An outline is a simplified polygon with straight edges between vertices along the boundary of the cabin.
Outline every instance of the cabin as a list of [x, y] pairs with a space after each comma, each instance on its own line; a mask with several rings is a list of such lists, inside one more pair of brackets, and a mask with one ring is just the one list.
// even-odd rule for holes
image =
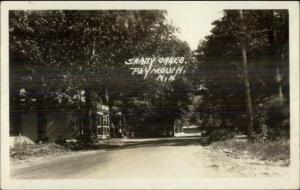
[[23, 136], [27, 137], [33, 141], [37, 141], [42, 137], [44, 138], [57, 140], [58, 139], [65, 139], [72, 138], [76, 137], [79, 133], [78, 129], [81, 123], [80, 119], [75, 111], [55, 111], [45, 110], [44, 115], [45, 124], [42, 128], [38, 128], [38, 120], [41, 119], [39, 113], [35, 111], [23, 111], [11, 112], [10, 119], [10, 136]]
[[[109, 138], [110, 127], [109, 107], [105, 105], [98, 104], [95, 108], [91, 110], [91, 116], [89, 119], [90, 126], [87, 126], [86, 123], [87, 118], [85, 113], [78, 110], [45, 110], [42, 112], [24, 110], [14, 111], [10, 111], [10, 136], [23, 136], [28, 137], [31, 141], [46, 140], [59, 140], [76, 138], [83, 135], [88, 135], [93, 134], [95, 138], [101, 139], [105, 139]], [[42, 118], [44, 125], [38, 129], [38, 123]], [[43, 114], [43, 117], [40, 115]]]

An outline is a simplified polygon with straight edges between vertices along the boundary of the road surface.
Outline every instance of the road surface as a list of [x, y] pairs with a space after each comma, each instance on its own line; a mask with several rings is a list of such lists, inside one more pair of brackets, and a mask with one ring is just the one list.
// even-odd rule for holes
[[161, 179], [172, 178], [181, 178], [226, 177], [250, 177], [287, 176], [289, 168], [259, 161], [248, 159], [241, 159], [229, 157], [224, 153], [219, 151], [213, 151], [207, 146], [202, 146], [199, 137], [183, 137], [179, 138], [151, 139], [118, 140], [119, 142], [114, 146], [109, 146], [103, 149], [100, 145], [97, 150], [77, 152], [56, 157], [49, 160], [45, 159], [17, 166], [11, 164], [11, 177], [18, 179], [75, 179], [79, 178], [84, 179], [118, 179], [141, 178], [157, 178]]

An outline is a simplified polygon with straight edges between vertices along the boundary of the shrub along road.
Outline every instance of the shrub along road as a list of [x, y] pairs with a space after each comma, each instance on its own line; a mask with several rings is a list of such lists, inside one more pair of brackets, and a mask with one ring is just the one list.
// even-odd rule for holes
[[94, 150], [75, 152], [49, 159], [42, 159], [32, 162], [24, 162], [18, 165], [11, 164], [11, 177], [19, 179], [69, 179], [80, 178], [99, 179], [158, 178], [188, 178], [211, 177], [251, 177], [286, 176], [289, 171], [289, 167], [284, 167], [272, 162], [260, 161], [248, 158], [235, 158], [227, 155], [225, 152], [212, 150], [210, 145], [204, 146], [204, 140], [198, 137], [176, 137], [174, 138], [150, 139], [121, 139], [113, 140], [108, 143], [102, 143], [94, 147]]

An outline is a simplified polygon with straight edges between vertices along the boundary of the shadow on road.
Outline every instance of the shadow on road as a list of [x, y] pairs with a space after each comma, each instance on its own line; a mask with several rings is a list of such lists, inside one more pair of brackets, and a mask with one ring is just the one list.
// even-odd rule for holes
[[204, 146], [209, 144], [207, 138], [201, 137], [173, 137], [175, 138], [170, 138], [150, 139], [128, 139], [130, 140], [119, 139], [114, 142], [115, 141], [110, 141], [99, 143], [95, 145], [90, 146], [90, 149], [95, 150], [102, 149], [109, 150], [124, 149], [129, 148], [150, 147], [171, 146], [182, 146], [199, 145]]

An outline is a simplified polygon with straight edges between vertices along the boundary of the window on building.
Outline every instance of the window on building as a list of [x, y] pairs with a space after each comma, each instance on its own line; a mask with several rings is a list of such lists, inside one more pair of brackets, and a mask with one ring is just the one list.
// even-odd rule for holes
[[71, 128], [76, 129], [76, 123], [77, 125], [76, 120], [76, 113], [74, 112], [67, 112], [66, 115], [66, 128]]
[[97, 125], [101, 125], [101, 117], [103, 116], [99, 115], [98, 114], [97, 121]]
[[104, 115], [103, 118], [103, 124], [104, 126], [107, 125], [107, 115]]

